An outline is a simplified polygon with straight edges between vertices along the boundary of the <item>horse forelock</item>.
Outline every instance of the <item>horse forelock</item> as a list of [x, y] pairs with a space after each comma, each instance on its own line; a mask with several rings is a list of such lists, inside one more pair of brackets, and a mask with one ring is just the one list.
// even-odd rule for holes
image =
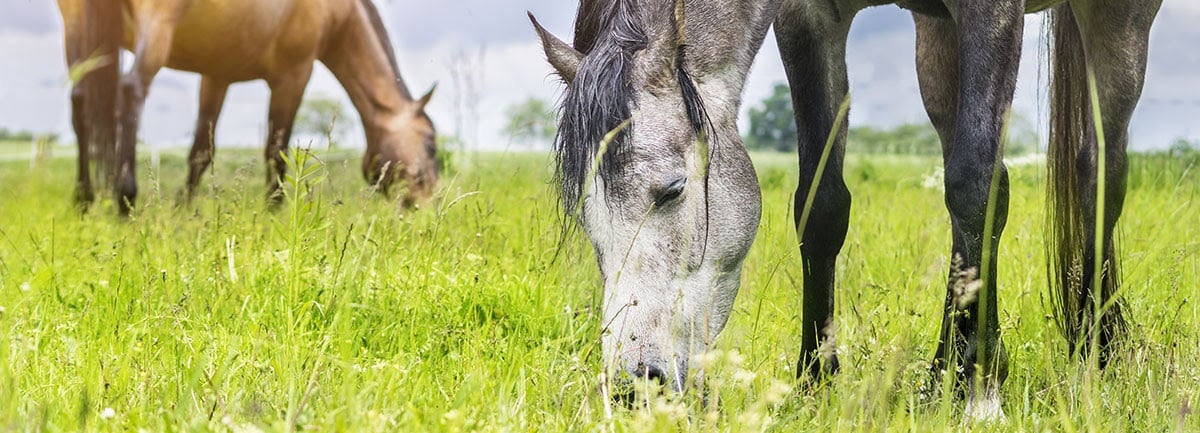
[[[634, 89], [631, 82], [634, 52], [647, 48], [650, 42], [633, 0], [582, 0], [576, 21], [575, 49], [586, 54], [573, 81], [568, 84], [560, 105], [561, 116], [554, 148], [556, 156], [556, 176], [564, 209], [569, 213], [575, 213], [585, 192], [585, 185], [605, 136], [631, 117]], [[696, 85], [684, 67], [684, 47], [680, 45], [674, 64], [674, 70], [689, 122], [698, 136], [709, 123], [701, 96]], [[615, 134], [600, 159], [595, 174], [602, 179], [612, 179], [627, 162], [630, 154], [626, 141], [633, 125]], [[605, 194], [621, 194], [620, 190], [606, 184]]]

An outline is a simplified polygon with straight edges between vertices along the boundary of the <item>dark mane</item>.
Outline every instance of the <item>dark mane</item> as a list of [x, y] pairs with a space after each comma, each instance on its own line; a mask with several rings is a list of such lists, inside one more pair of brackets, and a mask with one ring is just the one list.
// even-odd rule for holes
[[[557, 166], [556, 175], [564, 208], [568, 213], [576, 212], [584, 193], [585, 184], [605, 135], [631, 117], [630, 103], [634, 92], [630, 79], [633, 54], [648, 47], [649, 39], [632, 0], [582, 0], [576, 17], [574, 47], [585, 56], [573, 81], [568, 83], [560, 107], [561, 115], [554, 148]], [[675, 63], [677, 76], [689, 121], [698, 134], [708, 122], [702, 101], [693, 81], [684, 68], [683, 48], [681, 45]], [[629, 153], [624, 147], [629, 127], [615, 135], [600, 159], [597, 174], [602, 178], [612, 178], [624, 164]]]
[[[592, 169], [593, 160], [605, 135], [630, 117], [629, 103], [633, 90], [630, 83], [630, 73], [633, 53], [646, 47], [648, 39], [637, 18], [629, 0], [585, 0], [581, 3], [576, 22], [575, 47], [586, 54], [573, 81], [568, 84], [561, 105], [561, 117], [555, 144], [558, 180], [564, 207], [568, 212], [574, 212], [582, 196], [585, 178]], [[614, 172], [618, 166], [620, 156], [617, 150], [628, 134], [621, 132], [609, 145], [608, 154], [602, 156], [599, 169], [602, 175]]]

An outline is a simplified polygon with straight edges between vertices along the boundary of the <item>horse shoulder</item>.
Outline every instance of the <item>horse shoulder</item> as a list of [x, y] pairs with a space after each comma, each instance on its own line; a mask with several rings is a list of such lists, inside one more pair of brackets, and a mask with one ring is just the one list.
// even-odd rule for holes
[[310, 63], [314, 62], [320, 47], [331, 31], [345, 14], [344, 9], [347, 2], [340, 0], [292, 0], [292, 5], [281, 21], [274, 37], [271, 56], [275, 64], [288, 65], [306, 62]]
[[82, 43], [83, 21], [82, 0], [58, 0], [59, 11], [64, 25], [64, 47], [66, 52], [67, 62], [70, 64], [74, 63], [86, 54], [80, 52]]

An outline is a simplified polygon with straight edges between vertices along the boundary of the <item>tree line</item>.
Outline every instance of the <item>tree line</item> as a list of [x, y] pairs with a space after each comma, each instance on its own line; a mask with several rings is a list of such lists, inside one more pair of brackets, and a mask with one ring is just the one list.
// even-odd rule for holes
[[[901, 124], [884, 128], [869, 125], [851, 126], [848, 130], [847, 152], [866, 154], [942, 155], [941, 144], [935, 129], [927, 122]], [[748, 149], [766, 151], [795, 152], [797, 145], [797, 133], [789, 88], [786, 84], [777, 83], [769, 96], [749, 108], [749, 132], [743, 139]], [[1010, 117], [1006, 155], [1019, 155], [1033, 152], [1036, 148], [1037, 138], [1036, 129], [1028, 118], [1016, 113]]]
[[36, 139], [44, 139], [49, 142], [56, 142], [59, 134], [53, 133], [37, 133], [27, 130], [11, 130], [0, 126], [0, 141], [19, 141], [30, 142]]
[[[766, 98], [749, 107], [749, 129], [743, 140], [748, 149], [762, 151], [795, 152], [797, 145], [797, 135], [789, 87], [783, 83], [778, 83]], [[847, 151], [852, 153], [871, 154], [941, 155], [941, 146], [937, 133], [928, 122], [902, 124], [884, 128], [869, 125], [849, 127]], [[504, 131], [514, 143], [530, 144], [534, 147], [548, 148], [553, 139], [556, 127], [554, 109], [549, 103], [535, 98], [531, 98], [510, 106], [506, 111], [508, 119]], [[1006, 151], [1007, 155], [1018, 155], [1032, 152], [1036, 149], [1037, 135], [1029, 119], [1015, 114], [1009, 121], [1009, 140]]]
[[[743, 139], [747, 149], [760, 151], [796, 152], [797, 135], [789, 87], [784, 83], [777, 83], [766, 98], [748, 107], [749, 128]], [[863, 154], [889, 154], [935, 156], [942, 154], [939, 136], [928, 121], [883, 127], [869, 125], [851, 126], [848, 130], [847, 152]], [[556, 132], [555, 110], [552, 104], [541, 99], [531, 97], [511, 105], [505, 111], [507, 120], [503, 131], [515, 145], [538, 149], [550, 148]], [[336, 143], [347, 131], [346, 114], [340, 103], [329, 97], [320, 96], [306, 100], [297, 119], [297, 129], [302, 133], [327, 137]], [[1009, 117], [1006, 155], [1015, 156], [1036, 152], [1039, 140], [1033, 121], [1020, 113], [1015, 112]], [[1170, 145], [1171, 152], [1180, 154], [1200, 151], [1200, 142], [1180, 139]], [[32, 140], [34, 135], [26, 131], [14, 133], [0, 127], [0, 140]]]

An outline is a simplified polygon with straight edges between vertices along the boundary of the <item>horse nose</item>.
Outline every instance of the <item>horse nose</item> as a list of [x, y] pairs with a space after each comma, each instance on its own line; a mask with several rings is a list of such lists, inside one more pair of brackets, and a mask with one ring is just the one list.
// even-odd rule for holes
[[661, 385], [668, 385], [668, 378], [664, 370], [657, 366], [653, 365], [647, 365], [639, 363], [634, 374], [636, 377], [654, 381]]

